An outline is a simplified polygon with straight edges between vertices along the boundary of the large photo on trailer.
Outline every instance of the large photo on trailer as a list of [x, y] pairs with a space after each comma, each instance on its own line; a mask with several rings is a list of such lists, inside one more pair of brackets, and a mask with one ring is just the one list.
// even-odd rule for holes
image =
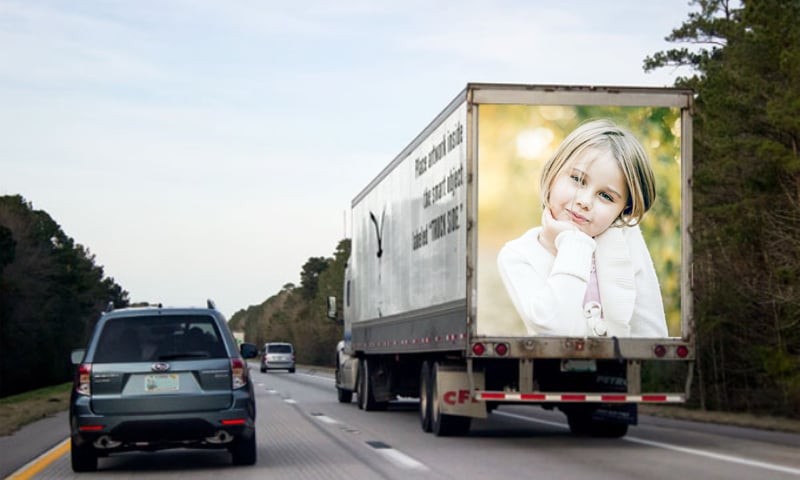
[[490, 336], [588, 336], [630, 338], [681, 337], [681, 301], [681, 187], [681, 108], [558, 105], [481, 104], [475, 109], [477, 156], [472, 168], [477, 168], [477, 305], [476, 334]]

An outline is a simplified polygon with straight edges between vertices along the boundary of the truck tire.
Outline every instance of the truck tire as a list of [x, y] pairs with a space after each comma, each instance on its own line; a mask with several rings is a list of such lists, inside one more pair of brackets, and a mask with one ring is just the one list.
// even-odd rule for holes
[[336, 384], [337, 394], [337, 398], [339, 403], [351, 403], [352, 401], [353, 392], [351, 390], [347, 390], [340, 387], [341, 383], [340, 374], [340, 370], [337, 365], [335, 373]]
[[353, 392], [351, 391], [342, 389], [337, 387], [337, 398], [339, 403], [343, 403], [348, 404], [352, 402]]
[[369, 373], [370, 365], [373, 363], [366, 359], [361, 359], [360, 364], [359, 373], [358, 392], [357, 396], [359, 407], [360, 408], [366, 411], [370, 411], [385, 410], [387, 407], [387, 402], [379, 402], [375, 400]]
[[77, 473], [82, 472], [92, 472], [97, 470], [98, 456], [91, 444], [85, 443], [78, 446], [73, 439], [71, 439], [71, 466], [73, 471]]
[[426, 361], [421, 365], [419, 393], [419, 411], [421, 426], [424, 432], [432, 432], [431, 409], [431, 371], [430, 364]]
[[592, 414], [591, 410], [576, 410], [567, 414], [568, 422], [571, 431], [574, 435], [598, 437], [601, 438], [620, 438], [627, 434], [628, 427], [627, 423], [592, 420]]
[[471, 422], [471, 417], [453, 415], [441, 413], [441, 408], [437, 383], [437, 379], [439, 364], [438, 362], [432, 366], [431, 383], [431, 430], [437, 436], [461, 436], [469, 433]]

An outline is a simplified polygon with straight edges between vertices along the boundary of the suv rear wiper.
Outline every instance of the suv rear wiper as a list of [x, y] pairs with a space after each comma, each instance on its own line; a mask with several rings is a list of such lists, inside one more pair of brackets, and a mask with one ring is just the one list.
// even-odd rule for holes
[[172, 360], [180, 358], [209, 358], [208, 352], [202, 352], [195, 351], [191, 352], [184, 352], [171, 354], [159, 355], [157, 360]]

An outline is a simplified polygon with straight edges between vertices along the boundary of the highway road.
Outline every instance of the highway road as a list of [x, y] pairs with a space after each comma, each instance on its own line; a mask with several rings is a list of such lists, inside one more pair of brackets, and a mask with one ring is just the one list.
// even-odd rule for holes
[[[257, 369], [251, 369], [257, 392], [258, 463], [251, 467], [233, 467], [226, 451], [185, 450], [122, 454], [101, 459], [98, 473], [76, 475], [70, 470], [68, 443], [62, 443], [16, 472], [19, 478], [52, 479], [75, 478], [210, 479], [227, 478], [344, 479], [478, 479], [483, 478], [590, 479], [767, 479], [800, 478], [800, 435], [640, 416], [640, 423], [621, 439], [602, 439], [571, 436], [562, 413], [547, 411], [535, 406], [502, 406], [485, 420], [475, 421], [468, 437], [437, 437], [421, 432], [414, 399], [394, 402], [386, 412], [363, 412], [354, 404], [338, 404], [331, 374], [299, 368], [296, 374], [281, 372], [259, 373]], [[69, 428], [64, 420], [64, 440]]]

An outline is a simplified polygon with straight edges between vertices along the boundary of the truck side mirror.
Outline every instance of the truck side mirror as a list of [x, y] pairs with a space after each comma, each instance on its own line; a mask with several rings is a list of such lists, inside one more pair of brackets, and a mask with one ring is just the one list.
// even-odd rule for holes
[[337, 322], [337, 323], [341, 323], [341, 319], [337, 318], [337, 300], [335, 296], [328, 296], [327, 299], [327, 317]]

